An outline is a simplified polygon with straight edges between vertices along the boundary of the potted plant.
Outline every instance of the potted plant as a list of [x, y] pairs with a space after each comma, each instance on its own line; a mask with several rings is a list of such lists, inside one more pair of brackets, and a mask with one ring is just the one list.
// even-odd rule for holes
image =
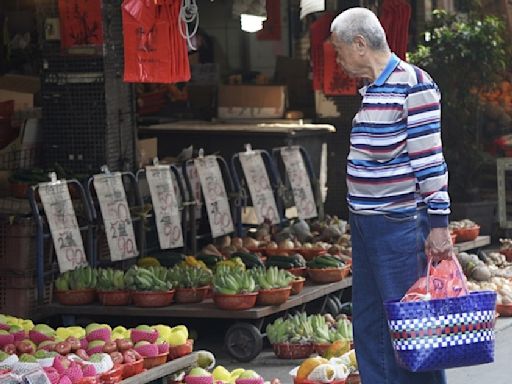
[[295, 276], [288, 272], [282, 269], [278, 269], [276, 266], [272, 266], [267, 269], [263, 268], [256, 268], [250, 271], [259, 287], [259, 292], [256, 303], [259, 305], [279, 305], [284, 303], [289, 297], [291, 293], [291, 288], [290, 284], [294, 279]]
[[170, 305], [172, 303], [175, 292], [173, 288], [173, 283], [167, 279], [168, 270], [164, 267], [158, 266], [159, 267], [140, 268], [136, 266], [132, 266], [125, 274], [125, 281], [126, 287], [130, 289], [132, 299], [135, 305], [141, 307], [162, 307]]
[[471, 1], [470, 12], [463, 18], [438, 10], [434, 11], [431, 23], [427, 25], [423, 41], [409, 57], [410, 61], [429, 72], [440, 88], [442, 95], [442, 134], [444, 153], [450, 173], [449, 191], [451, 198], [457, 204], [452, 204], [452, 214], [455, 219], [470, 218], [477, 221], [486, 220], [472, 217], [470, 208], [458, 204], [478, 202], [478, 209], [487, 213], [487, 220], [492, 224], [495, 202], [481, 202], [480, 190], [484, 175], [495, 174], [495, 159], [483, 151], [481, 126], [484, 109], [480, 95], [499, 81], [504, 72], [509, 55], [507, 44], [504, 38], [504, 22], [496, 17], [483, 15], [477, 1]]
[[213, 279], [214, 294], [213, 299], [216, 306], [222, 309], [229, 310], [244, 310], [254, 307], [258, 293], [256, 284], [251, 274], [247, 271], [240, 268], [235, 268], [222, 266], [218, 266]]
[[202, 267], [197, 267], [186, 265], [178, 265], [169, 270], [168, 276], [171, 280], [176, 282], [176, 286], [175, 301], [178, 303], [197, 303], [203, 301], [205, 298], [212, 280], [212, 274], [210, 270]]
[[100, 303], [107, 306], [118, 306], [131, 304], [131, 296], [125, 285], [125, 275], [123, 270], [115, 270], [111, 268], [106, 269], [97, 269], [97, 285], [96, 287]]

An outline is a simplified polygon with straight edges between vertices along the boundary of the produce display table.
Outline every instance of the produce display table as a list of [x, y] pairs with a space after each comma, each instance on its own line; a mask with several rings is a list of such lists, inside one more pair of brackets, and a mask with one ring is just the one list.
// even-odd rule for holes
[[471, 250], [480, 248], [488, 245], [491, 243], [490, 238], [490, 236], [480, 236], [475, 239], [475, 240], [467, 242], [456, 243], [454, 246], [454, 250], [456, 253], [463, 252]]
[[222, 310], [216, 307], [211, 299], [198, 304], [174, 304], [168, 307], [156, 308], [144, 308], [132, 306], [104, 306], [100, 304], [79, 306], [66, 306], [55, 303], [41, 307], [38, 313], [34, 315], [35, 320], [57, 315], [63, 316], [66, 322], [72, 324], [76, 323], [74, 316], [103, 316], [181, 318], [203, 318], [234, 319], [238, 320], [226, 331], [225, 342], [226, 346], [231, 355], [241, 361], [250, 361], [259, 354], [263, 346], [262, 337], [262, 329], [266, 317], [275, 314], [292, 309], [305, 309], [306, 304], [318, 299], [323, 299], [321, 312], [326, 304], [329, 294], [351, 287], [353, 278], [348, 277], [338, 282], [319, 285], [306, 285], [298, 295], [291, 296], [284, 304], [277, 306], [259, 306], [251, 309], [239, 311], [232, 311]]
[[193, 352], [192, 354], [176, 359], [159, 366], [155, 367], [144, 372], [121, 381], [120, 384], [143, 384], [151, 382], [155, 380], [161, 379], [162, 383], [166, 383], [166, 377], [172, 374], [180, 371], [184, 369], [192, 366], [196, 364], [198, 356], [198, 352]]

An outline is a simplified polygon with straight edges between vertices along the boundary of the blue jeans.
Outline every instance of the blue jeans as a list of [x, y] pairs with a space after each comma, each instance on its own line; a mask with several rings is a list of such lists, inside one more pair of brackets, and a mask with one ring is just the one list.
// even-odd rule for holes
[[413, 373], [400, 368], [396, 363], [383, 304], [387, 300], [401, 298], [414, 283], [425, 269], [426, 259], [424, 252], [424, 244], [430, 228], [426, 210], [422, 209], [411, 215], [396, 214], [382, 215], [359, 215], [352, 212], [350, 219], [352, 242], [353, 272], [353, 306], [354, 340], [361, 379], [363, 384], [446, 384], [444, 371]]

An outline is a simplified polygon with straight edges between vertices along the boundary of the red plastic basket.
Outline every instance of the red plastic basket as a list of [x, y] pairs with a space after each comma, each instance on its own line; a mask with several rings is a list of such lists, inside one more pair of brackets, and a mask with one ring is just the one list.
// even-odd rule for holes
[[134, 376], [144, 371], [144, 358], [139, 360], [132, 363], [124, 364], [123, 366], [123, 370], [122, 377], [123, 379]]

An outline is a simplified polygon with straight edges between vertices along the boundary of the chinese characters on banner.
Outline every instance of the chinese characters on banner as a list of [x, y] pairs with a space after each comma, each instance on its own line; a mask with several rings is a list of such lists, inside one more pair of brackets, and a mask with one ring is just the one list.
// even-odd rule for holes
[[78, 267], [87, 264], [81, 234], [71, 200], [68, 188], [67, 183], [62, 181], [47, 183], [39, 183], [39, 194], [46, 214], [56, 253], [60, 272], [76, 269]]
[[109, 175], [94, 175], [94, 186], [99, 201], [112, 262], [135, 257], [138, 255], [134, 233], [133, 225], [126, 197], [122, 179], [120, 174], [113, 174]]
[[178, 248], [183, 246], [183, 236], [181, 222], [181, 215], [170, 168], [167, 166], [148, 166], [146, 169], [146, 175], [150, 190], [157, 228], [160, 247], [162, 249]]
[[240, 153], [240, 160], [248, 186], [258, 222], [260, 225], [265, 219], [269, 220], [273, 224], [277, 224], [279, 221], [279, 217], [274, 196], [263, 160], [259, 152], [247, 152], [245, 153]]
[[299, 218], [304, 219], [314, 218], [318, 216], [315, 201], [311, 184], [304, 162], [298, 147], [281, 148], [281, 156], [283, 160], [288, 178], [290, 182], [293, 192], [295, 204], [297, 209]]
[[228, 234], [234, 231], [229, 202], [223, 181], [222, 174], [215, 156], [206, 156], [206, 157], [195, 159], [194, 163], [198, 173], [205, 201], [211, 230], [213, 238]]
[[62, 48], [66, 49], [71, 47], [85, 45], [103, 45], [103, 27], [102, 4], [101, 0], [58, 0], [60, 20], [61, 42]]

